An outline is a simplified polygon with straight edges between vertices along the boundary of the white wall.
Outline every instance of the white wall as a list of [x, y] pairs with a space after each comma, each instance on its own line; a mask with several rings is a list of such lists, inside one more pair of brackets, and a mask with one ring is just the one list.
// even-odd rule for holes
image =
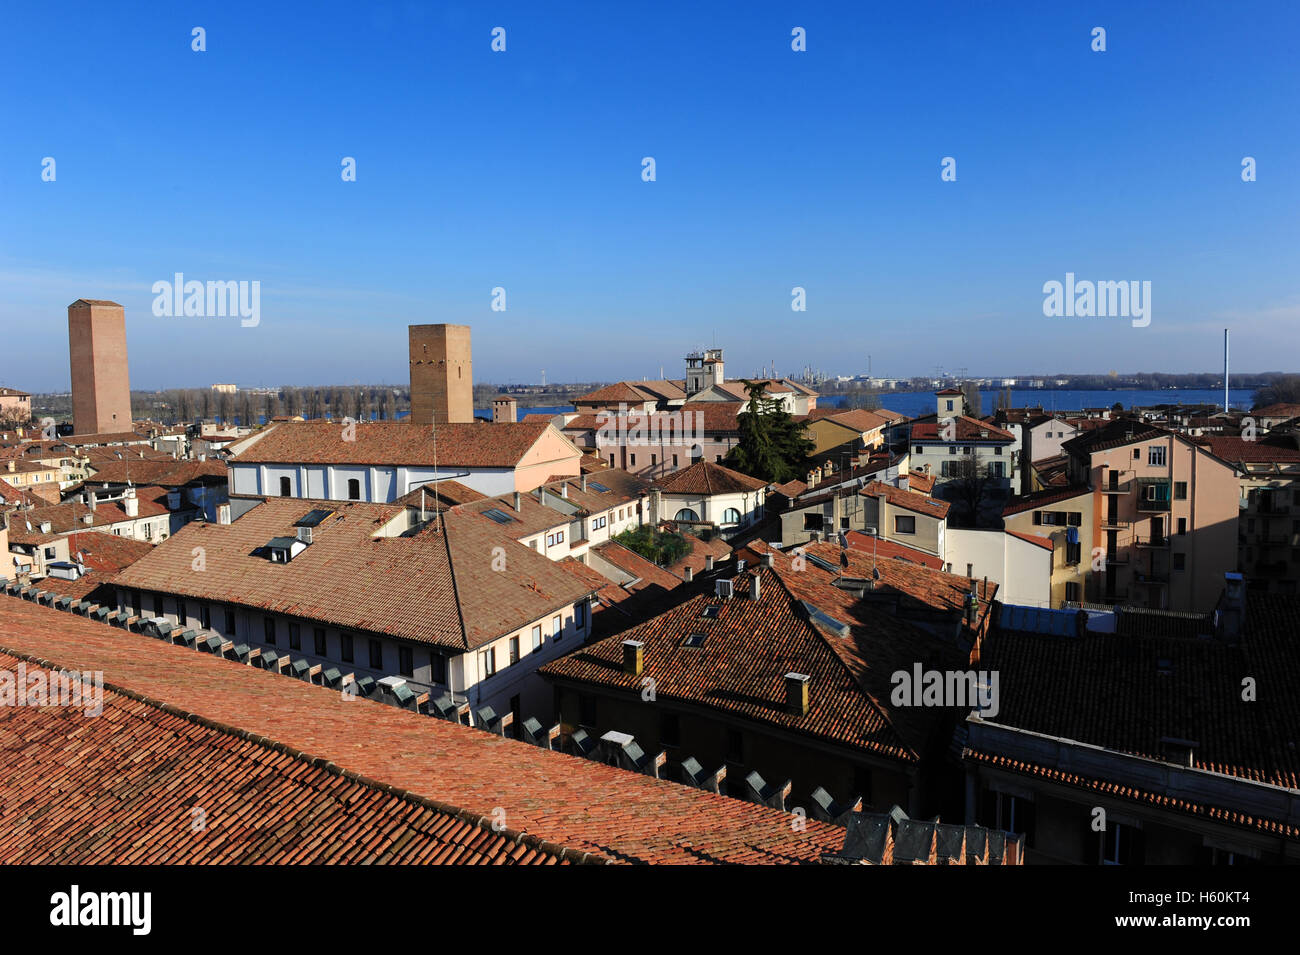
[[1001, 602], [1029, 606], [1051, 607], [1051, 573], [1053, 552], [1016, 537], [1001, 530], [973, 529], [948, 527], [945, 536], [945, 568], [962, 577], [968, 574], [977, 579], [985, 577], [1000, 586], [996, 597]]

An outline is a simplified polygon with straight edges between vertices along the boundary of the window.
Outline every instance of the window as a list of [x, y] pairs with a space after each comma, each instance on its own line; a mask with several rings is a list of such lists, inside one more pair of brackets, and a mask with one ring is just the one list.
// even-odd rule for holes
[[1118, 865], [1141, 864], [1143, 860], [1141, 840], [1141, 831], [1132, 825], [1109, 821], [1106, 831], [1100, 834], [1100, 865]]
[[952, 399], [947, 399], [945, 403], [946, 405], [945, 410], [950, 411], [954, 411], [954, 403]]
[[634, 452], [629, 455], [629, 462], [631, 466], [636, 466], [636, 456]]
[[922, 445], [916, 445], [914, 448], [913, 453], [919, 455], [923, 453], [924, 449]]
[[957, 455], [957, 447], [954, 445], [949, 446], [949, 455]]
[[575, 628], [581, 630], [585, 628], [586, 624], [586, 603], [580, 602], [573, 607]]
[[895, 533], [902, 534], [915, 534], [915, 516], [909, 516], [895, 515]]
[[657, 454], [651, 453], [651, 463], [653, 467], [658, 464], [657, 458]]
[[1133, 457], [1135, 460], [1140, 458], [1140, 454], [1141, 448], [1134, 448], [1133, 453]]
[[316, 655], [321, 656], [327, 656], [327, 651], [326, 634], [324, 628], [314, 628], [313, 634], [314, 640], [314, 650]]
[[431, 664], [432, 678], [433, 682], [443, 684], [447, 683], [447, 661], [445, 657], [437, 653], [431, 653]]
[[404, 676], [410, 677], [414, 675], [413, 650], [409, 647], [401, 646], [399, 649], [399, 672]]
[[352, 663], [354, 659], [353, 635], [346, 633], [340, 634], [341, 652], [341, 657], [344, 662]]
[[563, 543], [565, 539], [565, 531], [557, 531], [555, 536], [556, 538], [556, 543]]
[[1026, 847], [1033, 844], [1035, 807], [1033, 802], [1023, 798], [1000, 792], [988, 794], [992, 803], [990, 807], [992, 814], [992, 828], [1024, 834]]
[[1185, 571], [1185, 554], [1181, 553], [1174, 553], [1172, 556], [1173, 570], [1178, 571]]
[[676, 468], [678, 467], [678, 455], [673, 453], [672, 458], [673, 467]]
[[485, 679], [494, 675], [496, 671], [495, 648], [490, 647], [480, 652], [479, 656], [481, 676]]
[[277, 640], [276, 623], [273, 618], [268, 617], [264, 619], [264, 632], [265, 642], [273, 646], [276, 645]]
[[370, 639], [368, 644], [369, 654], [369, 664], [372, 669], [383, 669], [383, 650], [381, 641], [374, 639]]
[[1187, 534], [1187, 519], [1183, 517], [1179, 517], [1177, 525], [1177, 534], [1181, 536]]
[[722, 524], [736, 524], [740, 522], [741, 518], [739, 510], [734, 508], [728, 508], [724, 510]]
[[597, 717], [597, 702], [595, 696], [588, 694], [581, 694], [579, 697], [579, 721], [581, 725], [592, 727], [596, 727]]
[[200, 603], [199, 608], [200, 626], [202, 629], [211, 630], [211, 611], [209, 606], [205, 603]]
[[554, 546], [555, 542], [555, 534], [548, 534], [546, 540], [546, 546], [549, 547]]
[[290, 649], [297, 650], [301, 650], [301, 629], [299, 624], [295, 623], [289, 623], [289, 645]]
[[1077, 603], [1080, 599], [1080, 584], [1074, 581], [1066, 582], [1065, 589], [1065, 600]]
[[1071, 543], [1067, 541], [1066, 545], [1065, 560], [1068, 565], [1078, 565], [1081, 561], [1081, 550], [1082, 546], [1081, 542], [1077, 542]]
[[1003, 454], [1003, 448], [1000, 446], [995, 446], [993, 450], [994, 451], [994, 455], [999, 456]]
[[558, 642], [562, 638], [563, 624], [561, 615], [556, 615], [552, 621], [552, 627], [553, 639]]
[[360, 483], [359, 479], [353, 478], [348, 480], [348, 500], [360, 500]]
[[512, 665], [518, 662], [520, 658], [520, 641], [518, 636], [513, 636], [509, 638], [509, 663]]
[[164, 604], [162, 596], [155, 594], [153, 598], [153, 608], [155, 617], [160, 617], [164, 616]]
[[236, 633], [236, 624], [234, 610], [226, 609], [224, 612], [224, 621], [225, 625], [223, 631], [226, 636], [234, 637]]
[[531, 635], [532, 637], [532, 649], [535, 651], [539, 649], [542, 645], [542, 630], [541, 625], [536, 625], [532, 627]]
[[279, 478], [280, 494], [281, 497], [288, 497], [292, 496], [291, 479], [287, 476], [283, 476]]
[[812, 512], [805, 512], [804, 517], [804, 530], [821, 530], [823, 523], [823, 514]]
[[1187, 482], [1174, 482], [1174, 500], [1187, 500]]
[[682, 508], [676, 513], [675, 520], [687, 522], [694, 522], [699, 520], [698, 514], [693, 509], [687, 508]]
[[1148, 447], [1148, 466], [1163, 467], [1166, 465], [1166, 448], [1162, 445], [1154, 445]]

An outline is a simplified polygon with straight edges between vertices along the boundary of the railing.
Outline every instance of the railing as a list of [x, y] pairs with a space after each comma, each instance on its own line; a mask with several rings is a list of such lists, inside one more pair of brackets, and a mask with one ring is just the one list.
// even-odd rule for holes
[[1134, 483], [1130, 480], [1118, 481], [1114, 481], [1104, 484], [1100, 489], [1103, 494], [1128, 494], [1131, 490]]
[[1136, 582], [1140, 584], [1149, 585], [1167, 585], [1169, 581], [1169, 573], [1166, 571], [1137, 571], [1135, 574]]
[[1167, 512], [1170, 508], [1170, 501], [1167, 499], [1148, 499], [1144, 497], [1139, 497], [1137, 504], [1138, 510], [1144, 512]]
[[1108, 517], [1102, 517], [1101, 526], [1104, 529], [1126, 529], [1131, 526], [1132, 521], [1116, 518]]
[[1165, 548], [1169, 546], [1170, 542], [1170, 538], [1166, 536], [1159, 536], [1141, 537], [1135, 536], [1133, 542], [1134, 546], [1148, 548]]

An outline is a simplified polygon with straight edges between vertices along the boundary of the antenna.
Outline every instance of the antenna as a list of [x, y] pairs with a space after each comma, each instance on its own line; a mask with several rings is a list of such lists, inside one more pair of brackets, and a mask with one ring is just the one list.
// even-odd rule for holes
[[1229, 410], [1229, 329], [1224, 328], [1224, 372], [1223, 376], [1224, 394], [1224, 409], [1225, 415]]

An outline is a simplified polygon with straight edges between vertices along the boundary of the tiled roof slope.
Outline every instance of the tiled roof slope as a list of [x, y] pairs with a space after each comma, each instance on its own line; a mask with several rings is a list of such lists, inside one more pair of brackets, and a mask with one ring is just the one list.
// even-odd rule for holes
[[[646, 674], [654, 679], [657, 698], [681, 700], [909, 763], [916, 763], [941, 712], [935, 709], [890, 706], [891, 674], [920, 660], [943, 659], [960, 664], [962, 656], [933, 637], [833, 586], [828, 576], [776, 566], [751, 569], [733, 578], [736, 596], [725, 600], [705, 592], [644, 623], [541, 667], [542, 675], [635, 692]], [[806, 715], [792, 714], [785, 706], [784, 674], [794, 671], [810, 675], [810, 709]], [[644, 676], [629, 675], [622, 668], [622, 640], [643, 641]], [[851, 628], [847, 637], [821, 629], [804, 610], [804, 601]], [[683, 646], [683, 639], [694, 632], [704, 634], [702, 646]], [[759, 580], [759, 599], [750, 596], [751, 580]], [[702, 616], [708, 606], [719, 607], [714, 618]]]
[[[1300, 596], [1250, 594], [1248, 599], [1245, 638], [1235, 647], [1217, 639], [1096, 633], [1073, 638], [994, 630], [984, 644], [980, 667], [1000, 671], [1002, 690], [997, 723], [1155, 759], [1167, 759], [1161, 739], [1195, 740], [1194, 767], [1290, 788], [1300, 788], [1300, 706], [1293, 688], [1300, 684]], [[1243, 679], [1256, 680], [1256, 701], [1242, 701]]]
[[[982, 441], [992, 443], [1002, 443], [1014, 441], [1015, 435], [988, 422], [958, 414], [954, 419], [955, 425], [955, 436], [954, 441], [962, 443], [978, 443]], [[911, 435], [913, 443], [943, 441], [941, 434], [942, 425], [938, 420], [920, 421], [913, 425]]]
[[[580, 600], [588, 592], [545, 557], [501, 533], [495, 523], [480, 515], [449, 512], [414, 536], [375, 538], [374, 533], [404, 510], [392, 505], [269, 499], [230, 525], [189, 524], [117, 577], [118, 585], [240, 605], [455, 649], [468, 649], [518, 628], [560, 606]], [[294, 522], [317, 506], [335, 513], [314, 531], [314, 542], [288, 563], [273, 563], [254, 552], [276, 537], [295, 535]], [[510, 573], [493, 568], [493, 547], [505, 547]], [[196, 573], [193, 566], [193, 548], [203, 547], [204, 570]]]
[[406, 422], [369, 422], [355, 426], [355, 440], [344, 441], [342, 425], [329, 421], [281, 422], [232, 460], [236, 464], [280, 462], [425, 466], [492, 468], [513, 468], [537, 442], [550, 425], [544, 422], [496, 423], [451, 423], [437, 426], [436, 461], [433, 428]]
[[706, 495], [752, 492], [764, 487], [766, 482], [712, 462], [701, 460], [682, 469], [668, 474], [658, 479], [656, 483], [662, 492], [669, 494]]
[[[493, 832], [488, 821], [391, 789], [266, 741], [106, 687], [102, 713], [92, 718], [73, 707], [3, 707], [0, 722], [0, 864], [387, 864], [556, 864], [562, 855], [537, 839], [521, 840], [517, 833]], [[12, 671], [24, 663], [28, 675], [50, 671], [0, 652], [0, 667]]]
[[858, 492], [863, 496], [877, 498], [883, 496], [889, 505], [938, 519], [945, 519], [951, 506], [948, 502], [936, 500], [920, 493], [903, 489], [877, 481], [872, 481]]
[[[485, 732], [362, 699], [345, 700], [341, 693], [130, 633], [13, 598], [0, 598], [0, 642], [8, 651], [35, 655], [68, 669], [104, 671], [110, 684], [299, 751], [376, 781], [479, 817], [490, 817], [500, 807], [508, 830], [526, 833], [559, 847], [625, 862], [666, 863], [812, 863], [841, 844], [844, 830], [809, 818], [803, 831], [795, 831], [790, 814], [539, 748]], [[16, 785], [0, 778], [0, 794]]]

